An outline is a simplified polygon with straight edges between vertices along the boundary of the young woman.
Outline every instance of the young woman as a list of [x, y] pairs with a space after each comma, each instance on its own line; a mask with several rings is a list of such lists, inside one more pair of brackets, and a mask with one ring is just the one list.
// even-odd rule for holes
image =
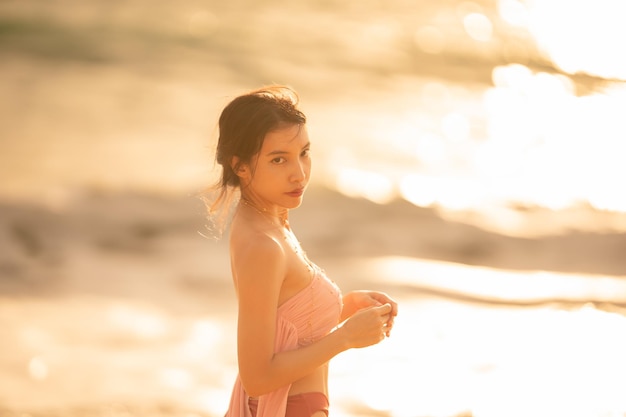
[[300, 205], [310, 177], [311, 170], [310, 143], [303, 114], [297, 107], [297, 94], [287, 87], [272, 86], [245, 94], [236, 98], [225, 107], [219, 119], [219, 136], [216, 157], [223, 170], [217, 199], [209, 206], [212, 213], [227, 212], [233, 197], [239, 196], [230, 229], [230, 251], [232, 274], [238, 300], [238, 317], [237, 336], [239, 373], [232, 394], [226, 417], [328, 417], [328, 361], [342, 351], [374, 345], [389, 336], [397, 310], [397, 304], [384, 293], [372, 291], [355, 291], [342, 296], [338, 287], [306, 256], [289, 224], [289, 211]]

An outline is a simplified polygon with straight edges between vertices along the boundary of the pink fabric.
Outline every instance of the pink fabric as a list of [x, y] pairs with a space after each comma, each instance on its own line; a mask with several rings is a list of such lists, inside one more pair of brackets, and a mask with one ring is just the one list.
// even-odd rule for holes
[[[279, 306], [277, 313], [275, 348], [275, 353], [296, 349], [301, 346], [312, 343], [329, 333], [338, 323], [342, 308], [341, 292], [337, 286], [325, 276], [321, 270], [317, 269], [313, 278], [308, 286]], [[279, 417], [285, 415], [288, 395], [291, 385], [287, 385], [258, 398], [258, 407], [256, 417]], [[231, 397], [229, 408], [225, 417], [252, 417], [249, 408], [249, 397], [244, 389], [239, 376], [237, 376]]]

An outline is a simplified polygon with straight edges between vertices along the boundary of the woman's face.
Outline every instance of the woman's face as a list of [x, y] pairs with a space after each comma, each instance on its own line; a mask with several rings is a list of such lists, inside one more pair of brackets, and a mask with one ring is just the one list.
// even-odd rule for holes
[[273, 207], [290, 209], [298, 207], [301, 203], [303, 195], [310, 178], [311, 166], [311, 159], [309, 153], [310, 144], [306, 125], [289, 125], [270, 132], [265, 137], [261, 149], [258, 154], [254, 156], [248, 169], [249, 173], [242, 188], [244, 195], [248, 198], [261, 204], [267, 208]]

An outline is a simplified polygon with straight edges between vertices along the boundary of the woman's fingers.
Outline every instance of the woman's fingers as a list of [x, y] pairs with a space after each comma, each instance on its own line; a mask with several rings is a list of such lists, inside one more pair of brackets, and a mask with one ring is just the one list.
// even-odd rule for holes
[[382, 326], [382, 330], [387, 337], [391, 336], [390, 335], [391, 329], [393, 326], [395, 314], [394, 313], [394, 308], [389, 302], [381, 306], [376, 307], [381, 314], [381, 318], [383, 321]]
[[393, 307], [389, 304], [385, 304], [367, 308], [358, 312], [346, 321], [345, 325], [345, 329], [350, 335], [352, 347], [363, 347], [372, 345], [380, 342], [388, 333], [387, 325]]

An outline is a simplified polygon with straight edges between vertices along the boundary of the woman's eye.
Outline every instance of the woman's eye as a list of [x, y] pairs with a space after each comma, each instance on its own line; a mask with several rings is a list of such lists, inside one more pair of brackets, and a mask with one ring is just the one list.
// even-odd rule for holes
[[286, 160], [282, 157], [277, 157], [271, 160], [271, 162], [275, 164], [279, 164], [284, 162]]
[[305, 156], [303, 157], [309, 156], [310, 152], [310, 149], [305, 149], [304, 151], [303, 149], [301, 156]]

